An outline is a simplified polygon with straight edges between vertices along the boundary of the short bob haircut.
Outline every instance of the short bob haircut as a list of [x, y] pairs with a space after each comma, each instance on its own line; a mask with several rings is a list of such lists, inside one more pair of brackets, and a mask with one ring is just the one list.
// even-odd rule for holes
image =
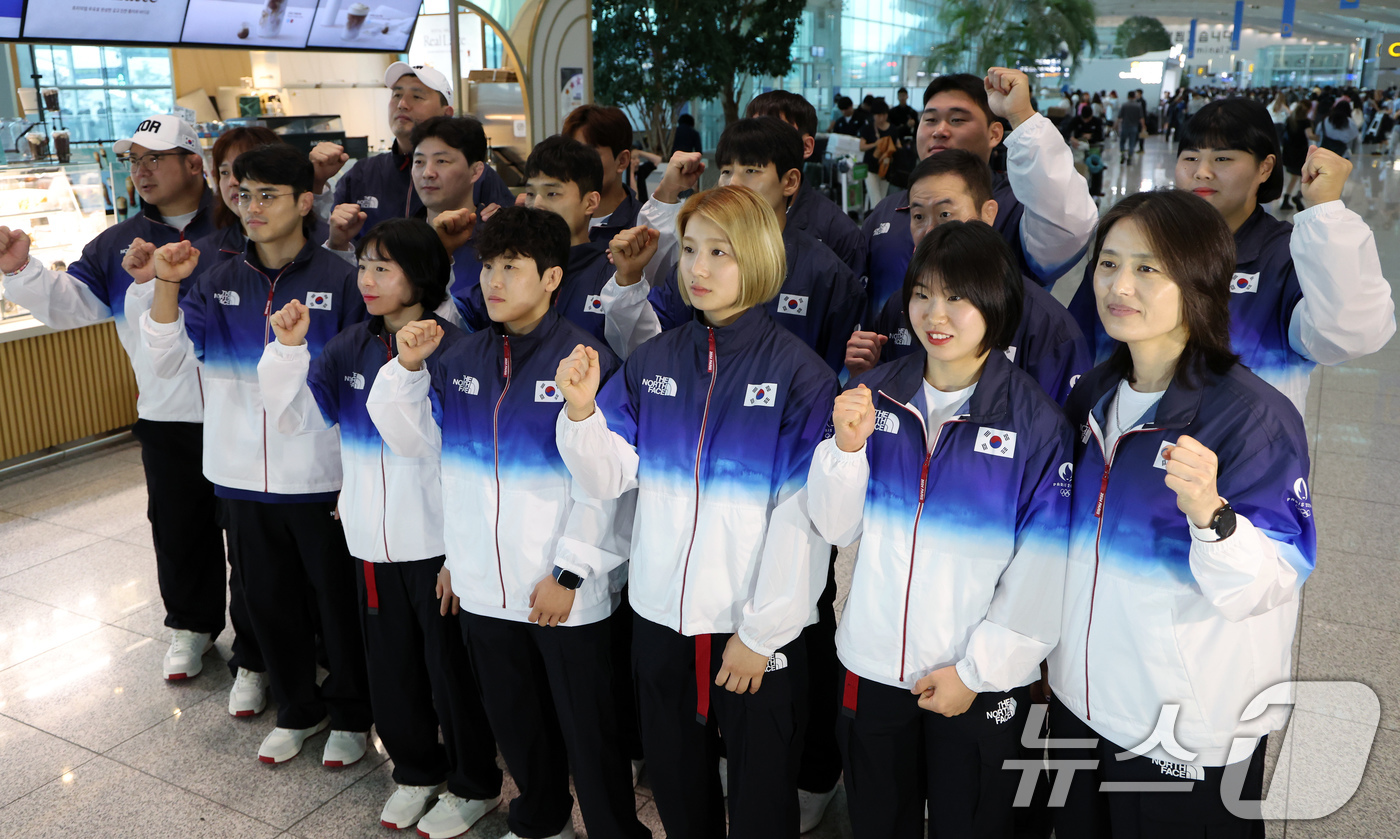
[[800, 95], [785, 90], [774, 90], [759, 94], [750, 101], [746, 109], [745, 117], [771, 116], [781, 119], [794, 127], [803, 135], [816, 136], [818, 127], [818, 120], [815, 108], [810, 102]]
[[591, 192], [601, 192], [603, 178], [603, 168], [600, 156], [594, 148], [563, 135], [555, 135], [545, 139], [535, 146], [527, 159], [525, 169], [526, 179], [544, 176], [565, 183], [574, 183], [577, 187], [581, 198]]
[[908, 176], [908, 185], [911, 189], [916, 183], [927, 178], [944, 175], [955, 175], [964, 182], [978, 211], [993, 197], [993, 176], [989, 164], [977, 154], [961, 149], [949, 149], [942, 152], [931, 155], [919, 163]]
[[1271, 155], [1275, 158], [1271, 176], [1257, 188], [1256, 201], [1260, 204], [1271, 202], [1282, 195], [1284, 175], [1277, 131], [1268, 110], [1261, 102], [1243, 98], [1233, 98], [1212, 102], [1206, 105], [1190, 119], [1179, 133], [1178, 156], [1183, 152], [1207, 149], [1240, 151], [1251, 154], [1259, 164]]
[[1014, 257], [1003, 237], [992, 227], [980, 221], [948, 221], [930, 230], [917, 246], [905, 276], [902, 294], [906, 322], [913, 293], [917, 287], [933, 288], [939, 282], [947, 294], [966, 298], [982, 314], [987, 330], [978, 349], [979, 354], [994, 349], [1004, 351], [1010, 346], [1021, 320], [1024, 304], [1024, 284]]
[[[1097, 267], [1107, 234], [1119, 221], [1132, 220], [1146, 237], [1165, 274], [1181, 291], [1183, 321], [1188, 332], [1187, 343], [1177, 363], [1174, 379], [1186, 387], [1197, 388], [1206, 372], [1221, 376], [1240, 360], [1231, 347], [1229, 285], [1236, 265], [1235, 240], [1223, 217], [1204, 199], [1184, 190], [1161, 189], [1132, 195], [1115, 204], [1100, 219], [1094, 244], [1092, 265]], [[1133, 382], [1132, 360], [1127, 345], [1118, 345], [1108, 362], [1116, 372]]]
[[[756, 192], [744, 186], [723, 186], [698, 193], [690, 197], [680, 211], [676, 223], [677, 235], [683, 242], [689, 222], [696, 217], [704, 218], [719, 227], [728, 239], [739, 269], [740, 283], [738, 306], [745, 309], [764, 304], [777, 296], [786, 278], [787, 264], [781, 230], [773, 210]], [[678, 270], [678, 284], [682, 298], [687, 305], [694, 306], [688, 295], [687, 284]]]
[[716, 163], [721, 167], [733, 166], [765, 166], [772, 163], [780, 180], [791, 170], [802, 168], [804, 147], [802, 138], [797, 129], [777, 117], [762, 116], [738, 120], [725, 128], [719, 139], [715, 156]]
[[[211, 151], [212, 164], [216, 190], [219, 179], [219, 169], [226, 162], [231, 163], [242, 152], [266, 145], [272, 145], [284, 142], [281, 136], [266, 127], [258, 126], [240, 127], [226, 130], [216, 141]], [[216, 228], [223, 229], [239, 224], [240, 217], [221, 200], [215, 202], [214, 219]]]
[[372, 259], [365, 255], [373, 248], [373, 259], [380, 261], [392, 261], [398, 265], [415, 291], [413, 303], [421, 303], [426, 313], [435, 310], [446, 300], [451, 280], [451, 259], [436, 233], [425, 220], [407, 218], [392, 218], [379, 223], [363, 236], [356, 247], [356, 259]]
[[563, 268], [567, 266], [570, 250], [571, 235], [567, 224], [561, 216], [544, 210], [520, 206], [502, 207], [483, 224], [476, 238], [475, 247], [478, 257], [483, 263], [502, 255], [534, 260], [538, 273], [542, 276], [551, 268]]

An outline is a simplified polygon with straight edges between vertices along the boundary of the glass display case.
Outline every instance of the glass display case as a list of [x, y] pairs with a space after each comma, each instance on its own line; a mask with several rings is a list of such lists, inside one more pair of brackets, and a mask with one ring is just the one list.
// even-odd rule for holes
[[[94, 163], [63, 166], [53, 165], [13, 165], [0, 167], [0, 225], [27, 233], [31, 240], [30, 257], [49, 267], [60, 271], [80, 256], [84, 246], [108, 226], [103, 170]], [[29, 317], [27, 311], [4, 299], [3, 278], [0, 278], [0, 324]]]

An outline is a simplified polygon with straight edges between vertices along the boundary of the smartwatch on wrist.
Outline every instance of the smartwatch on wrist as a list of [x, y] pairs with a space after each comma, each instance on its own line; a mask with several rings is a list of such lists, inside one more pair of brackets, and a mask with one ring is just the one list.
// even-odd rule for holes
[[[573, 591], [579, 589], [582, 585], [585, 579], [570, 571], [564, 569], [556, 565], [553, 569], [552, 574], [557, 583], [566, 589]], [[1232, 530], [1233, 528], [1233, 518], [1232, 520]]]
[[1217, 509], [1213, 515], [1208, 528], [1216, 534], [1218, 540], [1224, 540], [1235, 532], [1237, 524], [1237, 518], [1235, 512], [1227, 501]]

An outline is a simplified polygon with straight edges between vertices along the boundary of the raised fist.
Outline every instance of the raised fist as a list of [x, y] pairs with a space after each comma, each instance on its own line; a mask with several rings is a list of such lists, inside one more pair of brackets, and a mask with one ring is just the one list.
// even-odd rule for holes
[[287, 305], [272, 315], [270, 321], [278, 342], [286, 346], [299, 346], [304, 344], [310, 322], [309, 310], [305, 304], [295, 299], [288, 302]]
[[7, 273], [15, 273], [25, 266], [29, 259], [30, 240], [25, 232], [0, 226], [0, 271]]
[[595, 349], [579, 344], [569, 356], [560, 362], [556, 375], [556, 383], [565, 397], [569, 418], [577, 422], [588, 418], [595, 411], [595, 400], [600, 384], [601, 371], [598, 354]]
[[839, 394], [835, 399], [832, 418], [837, 446], [844, 452], [853, 453], [861, 450], [874, 430], [876, 416], [872, 392], [863, 384]]
[[337, 205], [332, 212], [328, 222], [330, 229], [329, 239], [328, 243], [332, 249], [342, 251], [351, 249], [351, 244], [363, 227], [367, 217], [358, 204], [351, 203]]
[[181, 241], [156, 248], [152, 258], [152, 269], [156, 278], [166, 282], [177, 283], [189, 277], [194, 271], [198, 263], [200, 252], [187, 241]]
[[633, 285], [642, 279], [644, 269], [657, 252], [660, 235], [658, 231], [643, 225], [622, 231], [613, 238], [609, 245], [609, 257], [617, 272], [617, 284], [624, 287]]
[[407, 370], [414, 371], [421, 369], [423, 361], [433, 353], [441, 342], [444, 332], [440, 324], [433, 320], [423, 320], [409, 323], [401, 329], [396, 336], [399, 350], [398, 359], [401, 365]]
[[432, 220], [431, 225], [449, 254], [453, 254], [471, 239], [478, 219], [476, 214], [464, 209], [456, 209], [440, 213]]
[[138, 237], [132, 241], [122, 261], [122, 267], [133, 279], [136, 284], [144, 284], [155, 278], [155, 264], [154, 257], [156, 250], [156, 246]]

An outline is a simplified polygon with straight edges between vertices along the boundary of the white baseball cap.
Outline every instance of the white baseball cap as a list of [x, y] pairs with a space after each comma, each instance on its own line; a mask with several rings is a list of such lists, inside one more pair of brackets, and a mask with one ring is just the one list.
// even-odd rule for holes
[[425, 86], [442, 94], [451, 105], [453, 101], [453, 89], [447, 75], [429, 65], [410, 65], [404, 62], [394, 62], [387, 68], [384, 80], [385, 86], [391, 88], [405, 75], [415, 75]]
[[173, 115], [158, 115], [144, 119], [140, 124], [131, 138], [119, 140], [114, 144], [114, 149], [117, 154], [126, 154], [135, 143], [153, 151], [180, 149], [194, 153], [198, 153], [200, 149], [198, 137], [194, 129], [182, 119]]

